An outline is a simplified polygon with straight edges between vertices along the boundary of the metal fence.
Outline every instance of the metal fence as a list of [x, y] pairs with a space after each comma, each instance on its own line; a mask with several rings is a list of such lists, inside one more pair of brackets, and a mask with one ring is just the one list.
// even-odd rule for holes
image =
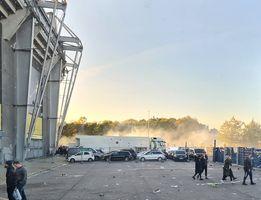
[[252, 163], [254, 167], [261, 168], [261, 151], [260, 149], [244, 147], [216, 147], [214, 148], [213, 149], [213, 162], [219, 162], [223, 163], [227, 155], [231, 156], [232, 160], [232, 163], [240, 165], [244, 165], [244, 161], [247, 156], [250, 155], [252, 156]]

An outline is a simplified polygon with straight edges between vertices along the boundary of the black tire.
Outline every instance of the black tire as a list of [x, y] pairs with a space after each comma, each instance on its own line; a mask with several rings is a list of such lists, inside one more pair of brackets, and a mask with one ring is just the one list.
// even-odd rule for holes
[[89, 157], [88, 162], [92, 162], [93, 160], [94, 159], [90, 158]]
[[144, 162], [145, 160], [145, 158], [143, 157], [139, 159], [141, 160], [139, 161]]
[[163, 159], [160, 157], [157, 159], [159, 162], [162, 162]]
[[71, 158], [70, 161], [71, 163], [75, 163], [75, 159], [73, 158]]
[[130, 160], [129, 157], [125, 157], [124, 161], [125, 160], [127, 162]]

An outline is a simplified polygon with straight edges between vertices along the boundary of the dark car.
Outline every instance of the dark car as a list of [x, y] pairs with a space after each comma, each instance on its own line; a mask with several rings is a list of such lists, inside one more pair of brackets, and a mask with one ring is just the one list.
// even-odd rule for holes
[[80, 152], [81, 152], [81, 148], [79, 147], [70, 147], [72, 148], [68, 148], [67, 155], [66, 154], [66, 159], [69, 159], [67, 158], [73, 155], [75, 155]]
[[204, 149], [196, 148], [198, 149], [194, 149], [195, 155], [199, 156], [203, 155], [206, 151]]
[[132, 160], [132, 156], [130, 152], [128, 151], [114, 151], [109, 153], [105, 155], [104, 156], [104, 160], [107, 161], [124, 161], [122, 160], [127, 161]]
[[173, 152], [173, 160], [176, 161], [187, 161], [188, 159], [187, 154], [185, 150], [177, 150]]
[[129, 151], [131, 153], [132, 159], [136, 159], [137, 157], [137, 153], [132, 149], [123, 149], [120, 151]]

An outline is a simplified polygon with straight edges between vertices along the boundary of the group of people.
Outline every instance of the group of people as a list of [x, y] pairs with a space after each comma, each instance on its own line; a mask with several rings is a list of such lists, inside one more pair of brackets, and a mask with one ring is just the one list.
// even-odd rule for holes
[[[201, 155], [196, 155], [195, 158], [195, 174], [191, 177], [195, 180], [196, 178], [203, 181], [202, 174], [205, 170], [205, 179], [208, 179], [207, 172], [208, 161], [208, 157], [206, 153], [205, 152]], [[244, 172], [243, 185], [247, 185], [246, 182], [247, 177], [249, 176], [251, 185], [255, 185], [256, 183], [253, 182], [253, 175], [252, 173], [253, 167], [251, 159], [251, 154], [247, 156], [244, 161]], [[228, 177], [230, 177], [230, 180], [233, 181], [237, 179], [234, 175], [232, 169], [232, 160], [230, 156], [228, 155], [225, 160], [224, 163], [223, 172], [223, 176], [222, 180], [224, 181]]]
[[14, 194], [14, 193], [17, 188], [19, 192], [22, 199], [22, 200], [26, 200], [26, 197], [24, 189], [25, 186], [27, 181], [27, 171], [23, 165], [18, 161], [7, 161], [5, 162], [6, 174], [6, 179], [7, 191], [8, 199], [11, 200], [16, 200]]
[[203, 172], [205, 172], [205, 179], [208, 179], [207, 172], [208, 161], [208, 157], [206, 153], [205, 152], [201, 155], [195, 155], [194, 160], [195, 158], [195, 173], [192, 178], [195, 180], [196, 178], [200, 180], [203, 180], [202, 175]]
[[[256, 183], [253, 182], [253, 175], [252, 173], [253, 167], [251, 159], [251, 154], [250, 154], [245, 158], [244, 163], [244, 172], [243, 185], [247, 185], [246, 182], [247, 177], [249, 176], [251, 185], [255, 185]], [[231, 181], [237, 179], [234, 176], [232, 169], [232, 160], [230, 156], [228, 155], [225, 160], [223, 170], [223, 176], [222, 180], [226, 180], [226, 176], [227, 177], [229, 176]]]

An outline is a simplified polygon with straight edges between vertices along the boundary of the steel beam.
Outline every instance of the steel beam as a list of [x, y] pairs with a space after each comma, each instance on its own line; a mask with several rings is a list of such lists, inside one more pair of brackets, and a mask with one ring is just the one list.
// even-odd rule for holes
[[62, 45], [62, 49], [66, 51], [80, 51], [78, 52], [82, 51], [82, 47], [71, 45]]
[[67, 67], [74, 68], [77, 67], [75, 68], [79, 67], [78, 64], [74, 63], [75, 64], [70, 63], [66, 63], [65, 66]]
[[66, 42], [80, 44], [81, 42], [78, 38], [74, 37], [65, 36], [61, 36], [60, 38], [60, 42]]
[[[55, 2], [53, 1], [38, 1], [37, 4], [39, 7], [52, 9], [54, 6]], [[66, 4], [64, 3], [58, 2], [57, 0], [57, 9], [60, 10], [65, 10], [66, 8]]]
[[[25, 0], [26, 3], [28, 7], [33, 14], [35, 18], [36, 18], [39, 25], [41, 26], [44, 33], [44, 35], [48, 36], [49, 34], [50, 27], [52, 23], [49, 18], [47, 14], [44, 9], [38, 6], [35, 0]], [[52, 32], [51, 45], [53, 45], [54, 47], [57, 38], [58, 36], [57, 32], [54, 29]], [[56, 3], [57, 1], [55, 0], [54, 2]], [[53, 6], [52, 9], [54, 8]]]
[[55, 16], [57, 3], [56, 0], [54, 5], [53, 12], [53, 13], [50, 25], [49, 30], [46, 52], [43, 67], [39, 84], [37, 91], [36, 99], [34, 109], [33, 108], [32, 120], [31, 120], [28, 133], [27, 148], [30, 146], [31, 138], [31, 137], [33, 133], [36, 121], [36, 117], [37, 117], [40, 111], [40, 106], [42, 103], [45, 94], [46, 88], [53, 65], [55, 65], [54, 61], [55, 57], [55, 53], [57, 49], [58, 48], [60, 35], [62, 31], [65, 16], [65, 12], [63, 13], [59, 28], [56, 39], [54, 47], [53, 55], [52, 55], [50, 63], [45, 70], [46, 58], [48, 54], [50, 40], [53, 30], [53, 26], [52, 26]]

